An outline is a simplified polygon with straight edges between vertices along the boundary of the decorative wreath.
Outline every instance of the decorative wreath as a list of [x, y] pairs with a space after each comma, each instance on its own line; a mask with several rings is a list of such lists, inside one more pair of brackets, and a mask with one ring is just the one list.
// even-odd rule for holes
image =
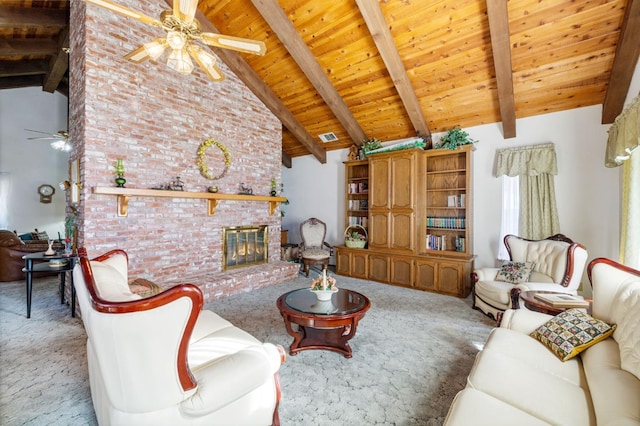
[[[213, 139], [209, 139], [202, 143], [200, 145], [197, 151], [197, 164], [200, 170], [200, 173], [206, 178], [212, 180], [216, 180], [221, 178], [225, 176], [231, 163], [231, 157], [225, 145], [218, 142]], [[211, 174], [206, 163], [205, 155], [207, 149], [212, 146], [215, 146], [221, 150], [224, 156], [224, 162], [225, 166], [223, 171], [219, 175], [215, 176]]]

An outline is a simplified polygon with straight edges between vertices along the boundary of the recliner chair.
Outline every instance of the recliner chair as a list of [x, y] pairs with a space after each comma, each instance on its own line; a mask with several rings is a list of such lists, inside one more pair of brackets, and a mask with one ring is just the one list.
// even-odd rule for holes
[[202, 311], [203, 297], [199, 288], [191, 284], [182, 284], [145, 299], [131, 293], [127, 281], [127, 254], [121, 250], [115, 250], [89, 261], [85, 248], [80, 248], [78, 262], [73, 272], [82, 319], [88, 336], [87, 353], [91, 394], [98, 424], [159, 425], [228, 425], [260, 425], [279, 424], [278, 405], [281, 395], [278, 370], [286, 356], [281, 346], [261, 342], [209, 310]]
[[500, 268], [482, 268], [474, 270], [473, 301], [473, 308], [498, 321], [504, 311], [511, 308], [515, 309], [519, 308], [519, 295], [521, 291], [540, 290], [576, 295], [587, 260], [587, 252], [585, 247], [561, 234], [557, 234], [542, 240], [529, 240], [513, 235], [504, 236], [504, 243], [510, 255], [511, 261]]

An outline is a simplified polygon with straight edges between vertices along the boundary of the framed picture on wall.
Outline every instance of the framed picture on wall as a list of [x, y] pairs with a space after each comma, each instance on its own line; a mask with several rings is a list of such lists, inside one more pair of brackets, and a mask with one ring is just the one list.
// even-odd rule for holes
[[69, 170], [71, 202], [73, 204], [78, 204], [80, 201], [80, 189], [81, 187], [79, 169], [80, 171], [80, 162], [79, 157], [78, 159], [72, 160], [70, 162]]

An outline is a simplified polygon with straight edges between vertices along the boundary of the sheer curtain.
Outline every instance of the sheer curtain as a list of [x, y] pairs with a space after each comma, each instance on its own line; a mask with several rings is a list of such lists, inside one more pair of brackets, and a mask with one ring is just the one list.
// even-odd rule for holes
[[638, 147], [640, 143], [640, 96], [636, 96], [616, 119], [614, 124], [610, 127], [605, 159], [605, 166], [612, 167], [623, 166], [622, 200], [621, 213], [620, 262], [635, 268], [640, 268], [640, 195], [640, 151]]
[[501, 224], [500, 237], [498, 242], [499, 246], [498, 255], [498, 260], [509, 260], [510, 257], [503, 241], [505, 236], [509, 234], [519, 235], [519, 180], [518, 176], [511, 177], [503, 174], [502, 179], [502, 201]]
[[557, 175], [557, 162], [554, 144], [550, 143], [538, 145], [498, 150], [496, 173], [498, 177], [505, 175], [513, 177], [518, 175], [519, 181], [519, 217], [518, 236], [530, 239], [543, 239], [560, 232], [559, 220], [557, 212], [554, 183], [554, 175]]

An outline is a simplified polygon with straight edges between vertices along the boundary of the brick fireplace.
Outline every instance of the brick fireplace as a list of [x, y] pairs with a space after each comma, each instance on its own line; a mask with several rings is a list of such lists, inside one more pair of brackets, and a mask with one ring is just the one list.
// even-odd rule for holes
[[[92, 193], [97, 186], [115, 186], [114, 165], [117, 159], [124, 159], [126, 187], [143, 189], [166, 185], [180, 175], [185, 191], [204, 192], [214, 184], [222, 194], [238, 194], [241, 185], [252, 188], [254, 195], [269, 195], [271, 178], [280, 183], [282, 125], [277, 119], [222, 62], [218, 62], [227, 80], [214, 84], [196, 67], [191, 75], [183, 76], [170, 69], [161, 61], [136, 64], [122, 58], [142, 43], [157, 37], [152, 27], [81, 2], [71, 2], [71, 31], [69, 127], [74, 146], [70, 159], [79, 158], [82, 184], [79, 212], [79, 244], [86, 247], [90, 258], [119, 247], [129, 254], [129, 277], [144, 277], [164, 286], [180, 282], [190, 282], [203, 288], [206, 299], [224, 297], [292, 279], [298, 274], [298, 265], [280, 261], [280, 207], [272, 215], [266, 202], [235, 200], [220, 200], [213, 215], [207, 214], [206, 200], [183, 198], [129, 197], [126, 217], [117, 216], [115, 196]], [[265, 264], [227, 270], [223, 268], [223, 228], [237, 225], [266, 226], [268, 239]], [[231, 157], [231, 164], [222, 178], [214, 181], [202, 176], [197, 165], [196, 153], [201, 143], [211, 138], [226, 147]], [[156, 17], [167, 6], [163, 0], [144, 2], [123, 0], [119, 3]], [[224, 171], [224, 155], [220, 149], [211, 146], [206, 152], [206, 162], [213, 176]]]

